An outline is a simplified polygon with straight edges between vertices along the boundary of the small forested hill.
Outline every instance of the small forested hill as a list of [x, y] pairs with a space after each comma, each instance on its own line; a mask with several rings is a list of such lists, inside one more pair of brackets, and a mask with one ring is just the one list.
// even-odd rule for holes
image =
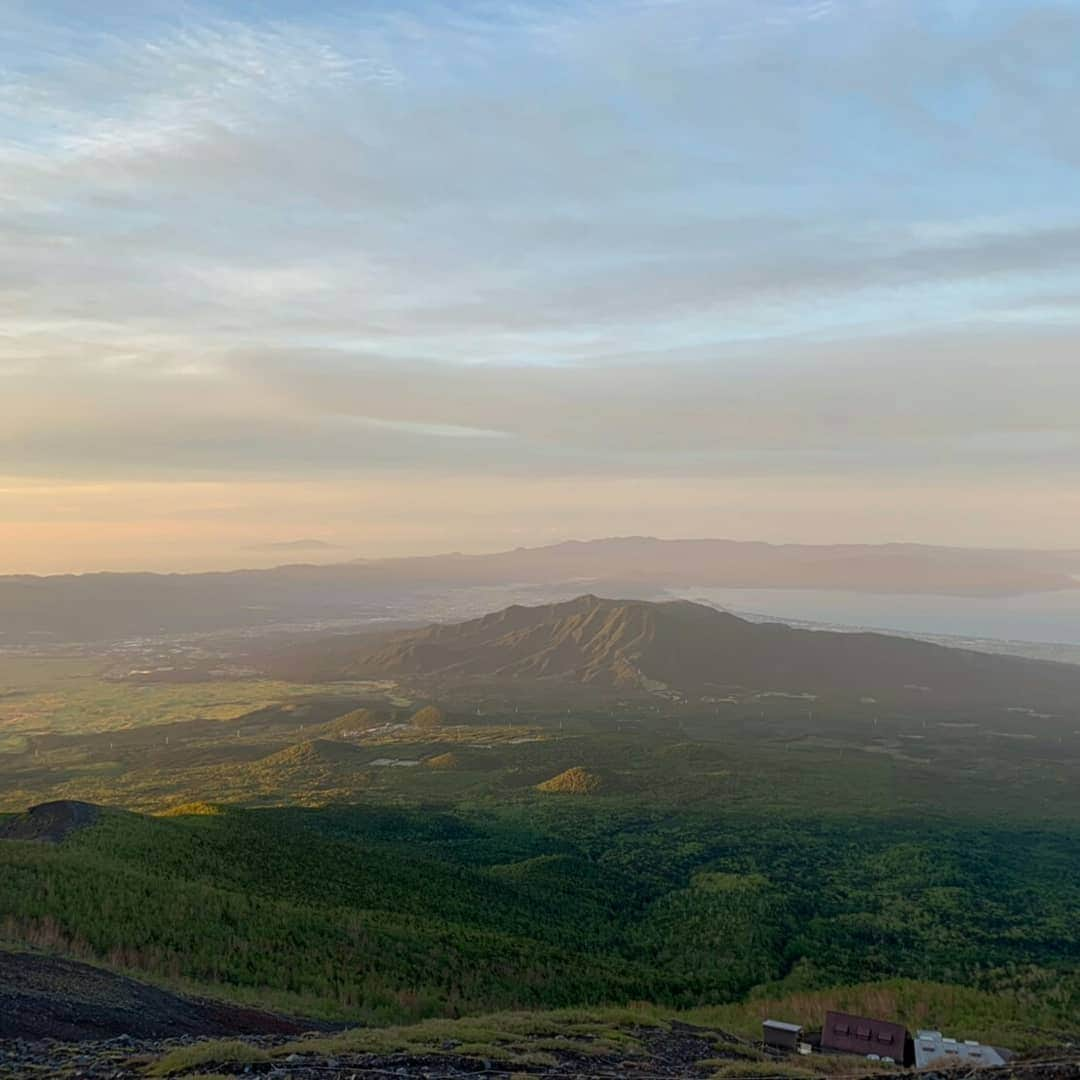
[[487, 678], [560, 681], [617, 689], [655, 689], [666, 687], [689, 692], [744, 690], [787, 693], [893, 695], [907, 698], [1023, 706], [1072, 704], [1080, 695], [1080, 669], [1073, 666], [969, 652], [881, 634], [799, 630], [777, 623], [753, 623], [703, 605], [685, 601], [659, 602], [615, 600], [584, 596], [570, 602], [533, 607], [513, 606], [472, 621], [399, 633], [382, 642], [360, 645], [333, 675], [337, 677], [388, 677], [431, 676], [447, 679]]

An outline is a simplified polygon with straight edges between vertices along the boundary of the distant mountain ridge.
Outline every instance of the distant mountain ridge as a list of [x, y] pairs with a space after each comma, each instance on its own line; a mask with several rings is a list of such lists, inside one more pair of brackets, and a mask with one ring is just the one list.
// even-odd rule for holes
[[478, 619], [402, 632], [360, 646], [329, 677], [543, 680], [618, 690], [675, 690], [696, 693], [718, 693], [732, 690], [791, 694], [868, 694], [1012, 706], [1080, 701], [1080, 669], [1069, 665], [976, 653], [882, 634], [800, 630], [778, 623], [753, 623], [708, 606], [688, 601], [610, 600], [587, 594], [569, 602], [530, 607], [516, 605]]
[[660, 539], [653, 537], [617, 537], [586, 541], [571, 540], [551, 545], [483, 555], [445, 555], [382, 560], [357, 564], [391, 573], [409, 572], [472, 583], [518, 581], [535, 582], [612, 581], [750, 588], [814, 588], [906, 593], [938, 592], [962, 595], [982, 595], [1072, 588], [1078, 586], [1072, 572], [1080, 572], [1080, 552], [972, 549], [902, 543], [834, 545], [777, 544], [723, 539]]
[[129, 637], [226, 630], [318, 620], [363, 621], [375, 612], [397, 618], [401, 598], [424, 590], [519, 586], [568, 592], [586, 588], [610, 594], [650, 595], [669, 587], [806, 588], [892, 593], [934, 593], [964, 596], [1000, 596], [1077, 588], [1080, 552], [973, 550], [903, 544], [812, 546], [717, 540], [663, 540], [646, 537], [631, 537], [556, 544], [483, 555], [446, 555], [189, 574], [111, 573], [38, 577], [28, 575], [0, 577], [0, 646], [45, 641], [100, 641]]

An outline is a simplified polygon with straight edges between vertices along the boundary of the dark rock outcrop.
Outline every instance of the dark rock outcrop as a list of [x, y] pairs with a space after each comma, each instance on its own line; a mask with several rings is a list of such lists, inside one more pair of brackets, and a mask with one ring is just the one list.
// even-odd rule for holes
[[22, 840], [58, 843], [72, 833], [96, 823], [101, 814], [101, 808], [93, 804], [74, 800], [61, 800], [37, 805], [0, 826], [0, 840]]

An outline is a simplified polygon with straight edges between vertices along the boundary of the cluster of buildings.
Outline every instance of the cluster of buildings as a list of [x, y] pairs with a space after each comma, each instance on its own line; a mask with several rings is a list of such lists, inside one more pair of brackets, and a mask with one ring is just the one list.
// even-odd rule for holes
[[763, 1043], [768, 1048], [793, 1053], [810, 1054], [815, 1052], [858, 1055], [870, 1061], [888, 1065], [924, 1067], [962, 1064], [968, 1067], [1004, 1065], [1010, 1056], [1008, 1052], [971, 1040], [961, 1040], [944, 1036], [940, 1031], [918, 1030], [913, 1038], [904, 1026], [893, 1022], [828, 1011], [822, 1031], [805, 1033], [803, 1027], [797, 1024], [768, 1019], [763, 1022]]

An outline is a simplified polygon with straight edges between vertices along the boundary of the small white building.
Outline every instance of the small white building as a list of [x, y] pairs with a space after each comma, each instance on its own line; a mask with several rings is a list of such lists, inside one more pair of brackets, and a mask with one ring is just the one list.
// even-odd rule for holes
[[944, 1066], [961, 1063], [968, 1066], [998, 1066], [1006, 1064], [1005, 1058], [994, 1047], [971, 1040], [960, 1040], [943, 1036], [940, 1031], [919, 1030], [914, 1041], [916, 1068], [932, 1066]]

